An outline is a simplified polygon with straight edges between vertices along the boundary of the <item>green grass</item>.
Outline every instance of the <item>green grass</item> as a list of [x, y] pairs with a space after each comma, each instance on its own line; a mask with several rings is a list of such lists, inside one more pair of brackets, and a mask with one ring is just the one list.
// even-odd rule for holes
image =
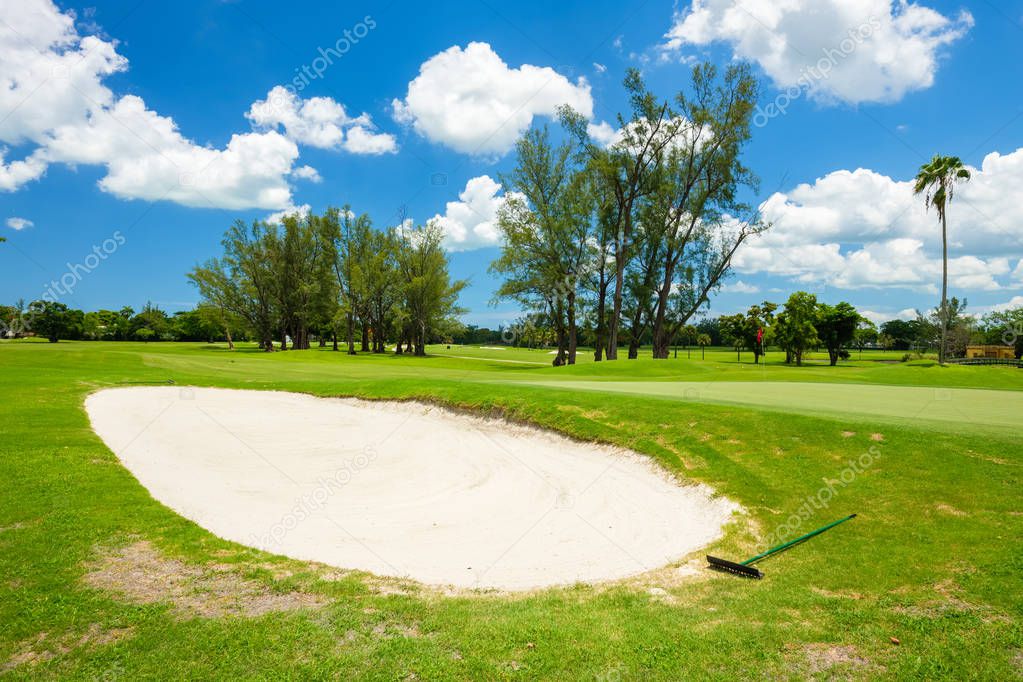
[[[832, 369], [817, 355], [803, 368], [784, 366], [776, 352], [761, 366], [737, 362], [731, 350], [679, 352], [679, 360], [595, 363], [586, 355], [575, 367], [551, 368], [547, 351], [435, 346], [427, 358], [361, 355], [352, 357], [324, 350], [270, 354], [198, 344], [8, 343], [0, 343], [0, 429], [0, 671], [11, 656], [50, 648], [52, 657], [7, 669], [10, 679], [262, 678], [267, 679], [617, 679], [865, 677], [1010, 679], [1023, 668], [1023, 494], [1023, 446], [1018, 436], [1023, 370], [1000, 367], [939, 367], [929, 362], [895, 363], [902, 353], [870, 352]], [[827, 509], [811, 509], [801, 528], [809, 529], [855, 510], [861, 517], [762, 565], [768, 577], [759, 583], [714, 573], [680, 580], [671, 571], [609, 587], [577, 586], [511, 597], [479, 595], [442, 596], [425, 589], [390, 595], [373, 590], [374, 578], [356, 573], [326, 581], [328, 569], [269, 555], [220, 540], [154, 501], [93, 433], [81, 405], [87, 393], [100, 387], [171, 379], [180, 384], [303, 391], [314, 394], [427, 399], [531, 422], [583, 438], [625, 445], [692, 479], [708, 483], [749, 510], [711, 552], [742, 559], [858, 457], [874, 448], [873, 463], [836, 490]], [[298, 590], [321, 595], [327, 605], [311, 611], [258, 617], [182, 618], [164, 604], [140, 605], [86, 585], [81, 579], [96, 556], [141, 539], [193, 566], [224, 565], [275, 592]], [[80, 642], [89, 627], [129, 632], [115, 642]], [[821, 650], [837, 654], [834, 668], [813, 662]], [[399, 627], [414, 628], [415, 636], [388, 635]]]

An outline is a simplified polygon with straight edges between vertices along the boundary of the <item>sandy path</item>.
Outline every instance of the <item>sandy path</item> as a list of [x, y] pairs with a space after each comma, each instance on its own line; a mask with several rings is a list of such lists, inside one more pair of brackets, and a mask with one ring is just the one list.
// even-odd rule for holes
[[725, 499], [711, 499], [707, 487], [678, 485], [637, 454], [572, 441], [549, 433], [492, 420], [479, 419], [416, 403], [377, 403], [276, 392], [167, 387], [136, 387], [104, 390], [89, 396], [85, 404], [95, 430], [155, 498], [221, 537], [289, 556], [431, 583], [512, 590], [623, 577], [660, 567], [716, 539], [735, 506]]

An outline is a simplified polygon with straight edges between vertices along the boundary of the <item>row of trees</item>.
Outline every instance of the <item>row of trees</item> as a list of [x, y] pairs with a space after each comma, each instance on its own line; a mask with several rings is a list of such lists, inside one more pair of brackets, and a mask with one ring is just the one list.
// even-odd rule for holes
[[232, 321], [241, 321], [264, 350], [286, 349], [290, 338], [293, 349], [308, 349], [314, 335], [323, 346], [329, 338], [337, 351], [339, 335], [346, 340], [348, 353], [355, 354], [358, 341], [363, 351], [384, 352], [388, 340], [397, 340], [398, 351], [424, 355], [427, 342], [446, 338], [459, 329], [457, 299], [466, 281], [451, 281], [439, 226], [412, 226], [406, 222], [387, 230], [375, 230], [368, 215], [356, 215], [347, 207], [327, 210], [323, 215], [287, 216], [278, 225], [257, 220], [250, 225], [237, 221], [223, 238], [224, 254], [193, 269], [189, 276], [209, 308], [219, 312], [226, 334], [230, 340]]
[[[518, 143], [516, 168], [501, 180], [507, 195], [496, 224], [503, 238], [501, 254], [490, 269], [503, 280], [496, 297], [511, 299], [532, 312], [531, 317], [551, 325], [558, 352], [553, 364], [574, 364], [582, 335], [591, 335], [595, 360], [616, 360], [622, 344], [628, 343], [628, 357], [635, 358], [644, 339], [649, 339], [655, 359], [668, 357], [669, 348], [729, 272], [732, 255], [747, 238], [767, 228], [738, 197], [743, 188], [756, 190], [757, 178], [741, 163], [741, 153], [748, 140], [759, 87], [746, 64], [735, 64], [722, 73], [706, 63], [693, 69], [690, 88], [663, 102], [647, 89], [638, 71], [630, 71], [625, 81], [631, 107], [628, 117], [619, 116], [615, 141], [604, 147], [590, 136], [591, 127], [583, 116], [565, 107], [560, 112], [564, 139], [555, 143], [548, 129], [530, 130]], [[542, 328], [545, 324], [531, 323], [522, 328]]]
[[739, 354], [744, 349], [753, 351], [756, 364], [769, 345], [780, 347], [786, 353], [786, 363], [801, 365], [806, 350], [822, 347], [827, 349], [831, 366], [836, 365], [839, 359], [848, 356], [848, 348], [867, 343], [871, 336], [876, 337], [876, 329], [872, 322], [862, 317], [852, 305], [846, 302], [831, 305], [819, 302], [813, 294], [800, 291], [792, 294], [779, 312], [779, 305], [769, 302], [752, 306], [747, 312], [721, 317], [719, 321], [722, 332]]
[[925, 314], [918, 310], [915, 320], [890, 320], [878, 327], [847, 302], [831, 305], [819, 302], [814, 295], [800, 291], [792, 294], [779, 312], [778, 304], [765, 302], [750, 307], [747, 313], [723, 316], [714, 321], [720, 332], [721, 341], [732, 345], [739, 355], [743, 350], [753, 351], [755, 363], [770, 345], [786, 352], [786, 361], [801, 364], [804, 352], [822, 347], [828, 351], [831, 365], [848, 356], [850, 350], [869, 348], [924, 351], [937, 350], [944, 344], [947, 357], [963, 357], [969, 344], [1014, 345], [1016, 359], [1023, 358], [1023, 308], [992, 312], [979, 319], [965, 314], [966, 302], [953, 297], [945, 303], [945, 319], [940, 307]]
[[992, 312], [979, 319], [966, 314], [966, 301], [953, 297], [945, 303], [946, 316], [943, 321], [940, 307], [926, 314], [918, 311], [915, 319], [888, 321], [881, 325], [878, 343], [881, 347], [924, 352], [945, 350], [944, 357], [962, 357], [968, 345], [1005, 345], [1014, 347], [1014, 354], [1017, 359], [1023, 358], [1023, 308]]
[[[60, 302], [39, 300], [26, 305], [23, 300], [11, 306], [0, 305], [0, 336], [18, 337], [33, 334], [55, 342], [61, 339], [76, 340], [129, 341], [217, 341], [225, 339], [219, 312], [207, 306], [200, 306], [193, 310], [179, 311], [171, 315], [148, 303], [139, 313], [127, 306], [118, 310], [102, 310], [86, 312], [71, 308]], [[247, 338], [243, 329], [241, 338]]]

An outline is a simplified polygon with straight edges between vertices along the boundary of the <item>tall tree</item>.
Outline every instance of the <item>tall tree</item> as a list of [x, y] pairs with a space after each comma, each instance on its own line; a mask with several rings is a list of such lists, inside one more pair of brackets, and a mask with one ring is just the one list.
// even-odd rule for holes
[[814, 324], [819, 340], [828, 349], [830, 365], [835, 367], [840, 356], [842, 349], [853, 342], [859, 324], [862, 318], [853, 306], [846, 302], [841, 302], [836, 305], [818, 304], [817, 318]]
[[404, 303], [415, 356], [424, 356], [426, 344], [436, 335], [454, 330], [459, 325], [454, 318], [463, 311], [457, 304], [459, 292], [468, 284], [465, 280], [452, 281], [449, 274], [448, 258], [442, 247], [443, 233], [438, 225], [432, 223], [425, 226], [403, 227], [396, 231], [397, 241], [396, 260], [401, 279]]
[[800, 291], [792, 294], [784, 305], [784, 310], [775, 316], [773, 330], [774, 339], [782, 349], [786, 350], [786, 363], [795, 360], [797, 366], [801, 366], [804, 352], [820, 342], [815, 325], [817, 309], [817, 298], [809, 293]]
[[947, 284], [948, 254], [947, 225], [947, 209], [952, 200], [956, 183], [970, 181], [971, 174], [959, 157], [935, 155], [931, 161], [921, 167], [916, 177], [914, 188], [914, 195], [925, 194], [925, 207], [934, 207], [941, 225], [943, 262], [942, 267], [942, 294], [939, 314], [941, 329], [941, 344], [939, 348], [939, 362], [944, 364], [947, 350], [948, 314]]
[[607, 323], [607, 360], [617, 360], [625, 290], [625, 274], [627, 266], [633, 255], [635, 232], [642, 199], [654, 189], [652, 179], [662, 162], [665, 151], [683, 122], [671, 116], [668, 103], [662, 102], [647, 89], [638, 70], [630, 68], [624, 82], [632, 111], [629, 119], [618, 115], [619, 131], [613, 144], [603, 147], [591, 139], [586, 118], [566, 107], [559, 110], [562, 124], [579, 139], [590, 160], [590, 168], [596, 181], [603, 189], [603, 194], [610, 200], [606, 216], [613, 244], [614, 280], [611, 311]]
[[535, 288], [534, 294], [546, 302], [559, 336], [559, 351], [554, 363], [575, 364], [578, 341], [578, 295], [581, 276], [590, 258], [593, 209], [588, 179], [585, 173], [573, 164], [573, 150], [570, 144], [552, 145], [548, 129], [528, 131], [517, 143], [518, 159], [515, 169], [501, 181], [509, 192], [498, 216], [497, 226], [503, 238], [501, 256], [490, 266], [493, 272], [508, 275], [509, 286], [498, 294], [520, 298], [524, 284]]
[[204, 300], [244, 319], [255, 333], [261, 348], [266, 351], [274, 351], [273, 337], [278, 325], [278, 313], [275, 306], [274, 288], [277, 284], [273, 256], [273, 238], [266, 223], [255, 221], [248, 227], [241, 221], [236, 221], [222, 239], [225, 255], [194, 268], [188, 277], [199, 290]]
[[671, 130], [672, 138], [666, 150], [650, 196], [653, 218], [647, 222], [661, 229], [664, 246], [652, 325], [654, 358], [667, 359], [670, 341], [707, 300], [730, 269], [732, 256], [747, 238], [766, 229], [757, 216], [744, 220], [735, 217], [751, 213], [751, 208], [737, 199], [737, 193], [742, 187], [757, 188], [757, 179], [741, 162], [741, 152], [751, 136], [751, 118], [758, 95], [758, 86], [747, 64], [731, 65], [719, 79], [715, 66], [706, 64], [694, 67], [689, 92], [679, 92], [670, 111], [673, 121], [681, 122]]
[[370, 217], [364, 214], [356, 216], [348, 205], [339, 210], [331, 208], [325, 217], [329, 222], [330, 239], [335, 243], [333, 269], [341, 297], [340, 314], [344, 317], [347, 351], [349, 355], [355, 355], [355, 330], [356, 322], [360, 317], [364, 317], [367, 302], [366, 289], [366, 267], [370, 236], [372, 232]]

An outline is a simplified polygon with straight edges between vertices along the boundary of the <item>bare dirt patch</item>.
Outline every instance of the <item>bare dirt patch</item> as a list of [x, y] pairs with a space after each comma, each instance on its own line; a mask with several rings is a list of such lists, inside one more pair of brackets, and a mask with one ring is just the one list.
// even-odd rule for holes
[[803, 664], [800, 669], [811, 675], [826, 673], [829, 679], [841, 679], [845, 677], [852, 677], [857, 672], [870, 666], [870, 662], [859, 653], [855, 646], [847, 645], [838, 645], [823, 643], [811, 643], [802, 647]]
[[850, 438], [855, 436], [857, 432], [849, 431], [842, 431], [841, 433], [842, 437], [846, 438]]
[[952, 506], [944, 503], [939, 503], [935, 505], [935, 509], [941, 513], [953, 516], [960, 517], [968, 516], [967, 513]]
[[90, 567], [83, 580], [92, 587], [116, 593], [135, 603], [169, 603], [177, 615], [184, 618], [195, 617], [216, 618], [232, 616], [256, 617], [272, 612], [286, 612], [322, 606], [325, 602], [318, 596], [301, 592], [275, 593], [260, 583], [246, 579], [221, 567], [213, 568], [190, 565], [162, 554], [145, 540], [107, 554]]
[[133, 628], [117, 628], [107, 629], [94, 622], [83, 632], [53, 636], [46, 632], [41, 632], [35, 637], [21, 642], [11, 657], [0, 666], [0, 672], [11, 670], [20, 666], [35, 666], [80, 648], [105, 646], [132, 636]]
[[812, 587], [811, 590], [819, 595], [830, 598], [839, 598], [844, 599], [859, 600], [864, 598], [863, 594], [857, 592], [841, 591], [833, 591], [817, 587]]
[[870, 437], [872, 441], [879, 442], [883, 442], [885, 439], [882, 433], [872, 433]]

